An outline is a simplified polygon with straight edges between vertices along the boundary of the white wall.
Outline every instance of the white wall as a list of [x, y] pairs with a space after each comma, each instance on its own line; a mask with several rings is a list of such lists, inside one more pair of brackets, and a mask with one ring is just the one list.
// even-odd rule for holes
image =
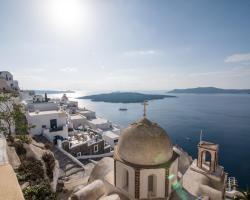
[[87, 121], [89, 127], [90, 126], [92, 129], [97, 130], [95, 129], [107, 130], [111, 128], [109, 127], [113, 124], [112, 123], [108, 121], [105, 123], [99, 123], [101, 124], [94, 123], [91, 121]]
[[83, 128], [86, 124], [87, 126], [87, 120], [84, 116], [83, 118], [79, 118], [75, 119], [77, 118], [73, 119], [75, 118], [71, 119], [71, 122], [74, 129], [75, 127], [75, 129], [79, 127], [79, 126], [83, 126]]
[[40, 114], [35, 115], [37, 114], [32, 115], [29, 113], [26, 114], [29, 125], [35, 125], [36, 127], [31, 129], [30, 132], [33, 135], [37, 135], [41, 134], [43, 129], [42, 126], [45, 125], [46, 125], [46, 128], [50, 128], [50, 120], [53, 119], [57, 119], [57, 125], [58, 127], [67, 125], [66, 124], [66, 114], [62, 112], [57, 112], [45, 115], [41, 114], [43, 112], [39, 112]]
[[63, 130], [50, 132], [49, 129], [44, 129], [42, 130], [42, 134], [49, 140], [52, 142], [53, 142], [55, 136], [59, 135], [63, 137], [63, 138], [67, 138], [68, 136], [68, 128], [67, 126], [63, 126]]
[[147, 199], [148, 197], [148, 178], [150, 175], [154, 175], [157, 177], [156, 184], [156, 197], [154, 198], [164, 198], [165, 196], [165, 170], [164, 168], [160, 168], [158, 169], [144, 169], [140, 170], [140, 199]]
[[13, 80], [13, 76], [10, 72], [6, 71], [0, 71], [0, 77], [5, 79], [5, 81], [7, 76], [7, 81], [12, 81]]
[[[127, 193], [134, 198], [135, 196], [135, 173], [133, 168], [126, 165], [118, 161], [116, 161], [116, 186], [126, 193]], [[124, 175], [124, 170], [127, 170], [129, 174], [129, 184], [128, 191], [127, 191], [123, 188], [124, 182], [125, 181], [124, 178], [123, 173]]]
[[[6, 84], [10, 87], [5, 89], [7, 89], [12, 88], [10, 89], [15, 89], [19, 90], [18, 83], [17, 81], [13, 80], [13, 76], [10, 72], [6, 71], [0, 71], [0, 78], [6, 81]], [[3, 84], [4, 83], [0, 84], [3, 85]]]
[[93, 111], [88, 110], [82, 111], [80, 109], [79, 113], [84, 116], [88, 119], [92, 119], [96, 118], [95, 112]]
[[119, 136], [117, 134], [117, 137], [113, 138], [114, 137], [109, 137], [109, 135], [107, 134], [105, 134], [105, 131], [102, 136], [105, 141], [114, 148], [114, 147], [116, 144], [115, 145], [114, 140], [119, 140]]
[[4, 79], [0, 79], [0, 89], [3, 90], [3, 89], [6, 90], [11, 90], [10, 86], [8, 85], [6, 80]]
[[33, 103], [28, 103], [27, 107], [28, 107], [29, 112], [33, 112], [37, 110], [40, 111], [45, 111], [58, 110], [58, 106], [57, 104], [53, 102], [49, 102], [35, 103], [31, 102]]

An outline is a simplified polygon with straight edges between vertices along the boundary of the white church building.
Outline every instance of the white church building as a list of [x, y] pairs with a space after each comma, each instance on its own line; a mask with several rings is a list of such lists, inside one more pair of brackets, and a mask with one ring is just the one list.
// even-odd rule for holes
[[173, 189], [172, 184], [177, 181], [178, 167], [178, 159], [179, 155], [173, 151], [173, 147], [169, 137], [165, 131], [157, 124], [150, 121], [145, 117], [137, 122], [132, 124], [121, 133], [118, 143], [115, 147], [114, 158], [104, 158], [96, 164], [89, 178], [87, 186], [77, 191], [72, 195], [72, 199], [84, 200], [111, 199], [117, 200], [142, 199], [170, 199]]
[[[115, 186], [117, 187], [129, 197], [137, 199], [167, 198], [172, 191], [172, 183], [177, 180], [178, 166], [178, 155], [173, 152], [173, 147], [169, 137], [164, 130], [155, 123], [151, 122], [147, 118], [143, 118], [142, 120], [129, 126], [122, 134], [115, 151], [114, 160], [114, 178]], [[169, 179], [170, 174], [174, 178]]]
[[[209, 142], [201, 141], [198, 146], [198, 160], [194, 160], [184, 151], [179, 147], [173, 146], [171, 141], [166, 131], [157, 124], [147, 119], [144, 113], [144, 118], [132, 124], [122, 131], [118, 142], [115, 148], [113, 158], [106, 157], [96, 163], [90, 175], [86, 186], [75, 191], [71, 197], [72, 200], [129, 200], [133, 199], [140, 200], [152, 199], [157, 200], [195, 200], [199, 199], [204, 200], [224, 200], [227, 175], [223, 167], [219, 165], [218, 152], [218, 145]], [[206, 154], [211, 154], [211, 160], [205, 160]]]

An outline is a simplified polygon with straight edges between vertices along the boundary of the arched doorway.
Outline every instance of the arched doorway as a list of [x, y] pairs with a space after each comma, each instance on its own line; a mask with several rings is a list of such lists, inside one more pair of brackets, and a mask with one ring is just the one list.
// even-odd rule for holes
[[152, 174], [153, 175], [148, 176], [148, 196], [149, 198], [154, 197], [156, 196], [157, 182], [157, 176]]
[[202, 162], [202, 167], [210, 171], [211, 169], [211, 164], [212, 156], [210, 152], [208, 151], [203, 151], [202, 154], [202, 159], [203, 157]]

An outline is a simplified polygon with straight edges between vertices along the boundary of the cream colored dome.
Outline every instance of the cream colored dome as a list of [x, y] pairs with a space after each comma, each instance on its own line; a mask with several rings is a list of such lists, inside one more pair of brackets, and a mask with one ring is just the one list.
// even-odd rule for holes
[[121, 135], [117, 146], [116, 153], [119, 158], [130, 163], [137, 165], [144, 165], [149, 166], [162, 164], [168, 161], [172, 158], [173, 152], [173, 147], [169, 137], [165, 131], [161, 127], [145, 118], [136, 123], [132, 124], [127, 128], [123, 132]]

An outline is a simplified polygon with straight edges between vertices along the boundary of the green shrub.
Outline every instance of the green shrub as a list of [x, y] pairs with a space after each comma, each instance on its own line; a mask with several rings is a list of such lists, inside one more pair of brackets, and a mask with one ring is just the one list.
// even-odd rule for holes
[[55, 165], [55, 159], [53, 155], [52, 154], [52, 153], [45, 152], [42, 157], [43, 160], [45, 164], [46, 168], [46, 172], [47, 176], [51, 179], [53, 178], [53, 172]]
[[12, 145], [14, 143], [15, 139], [12, 135], [9, 135], [7, 139], [8, 139], [8, 140]]
[[17, 135], [16, 138], [22, 143], [30, 144], [31, 142], [31, 138], [27, 135]]
[[46, 143], [45, 143], [44, 147], [46, 148], [44, 149], [52, 150], [52, 144], [48, 142]]
[[24, 198], [27, 200], [56, 200], [56, 194], [52, 191], [50, 186], [48, 182], [41, 182], [41, 183], [36, 185], [30, 186], [29, 186], [23, 190]]
[[23, 143], [19, 142], [21, 141], [16, 141], [14, 144], [14, 145], [16, 152], [19, 156], [27, 154], [26, 153], [26, 149], [24, 147]]
[[43, 167], [42, 162], [33, 158], [28, 158], [27, 160], [23, 160], [19, 168], [18, 169], [18, 175], [26, 179], [22, 181], [26, 181], [38, 183], [39, 182], [45, 178], [44, 174], [44, 170]]
[[26, 175], [22, 174], [18, 174], [16, 175], [19, 182], [23, 182], [27, 180], [27, 179]]

